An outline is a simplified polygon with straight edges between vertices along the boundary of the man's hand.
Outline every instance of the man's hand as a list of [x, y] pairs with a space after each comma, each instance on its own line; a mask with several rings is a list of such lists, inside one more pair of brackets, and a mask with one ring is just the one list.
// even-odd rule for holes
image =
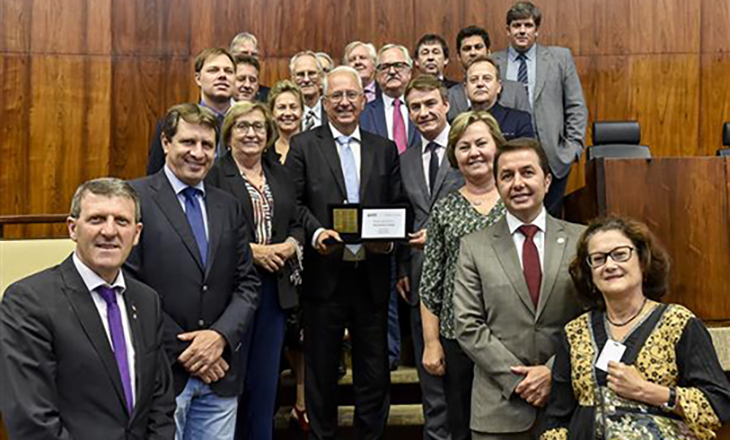
[[427, 229], [422, 229], [414, 233], [409, 233], [409, 245], [417, 249], [423, 250], [425, 246], [427, 235]]
[[226, 342], [222, 335], [214, 330], [200, 330], [191, 332], [183, 333], [178, 335], [178, 339], [185, 341], [192, 341], [190, 345], [177, 359], [189, 373], [198, 375], [206, 373], [220, 358], [223, 352]]
[[[328, 255], [335, 251], [338, 247], [342, 246], [342, 240], [338, 232], [333, 230], [324, 230], [317, 236], [315, 248], [320, 255]], [[327, 244], [332, 240], [336, 241], [338, 243], [333, 243]]]
[[227, 362], [221, 357], [212, 365], [203, 373], [196, 374], [204, 383], [209, 384], [216, 382], [224, 377], [228, 370], [229, 366]]
[[530, 404], [536, 407], [541, 407], [545, 405], [550, 393], [552, 376], [549, 368], [543, 365], [537, 366], [519, 366], [511, 367], [511, 371], [516, 374], [524, 375], [526, 377], [516, 386], [515, 391], [522, 398]]
[[647, 382], [636, 369], [634, 366], [630, 366], [620, 362], [613, 361], [609, 361], [608, 366], [608, 375], [607, 377], [608, 387], [621, 397], [638, 401], [643, 402], [645, 386]]
[[254, 259], [254, 264], [272, 273], [279, 271], [284, 265], [286, 258], [283, 258], [277, 250], [277, 245], [265, 245], [251, 244], [251, 247]]
[[386, 254], [390, 253], [393, 249], [393, 242], [367, 242], [369, 243], [364, 243], [364, 247], [370, 252], [376, 254]]
[[443, 376], [446, 371], [446, 366], [443, 348], [440, 342], [433, 342], [425, 345], [422, 362], [424, 367], [429, 374], [436, 376]]
[[396, 284], [396, 289], [398, 293], [404, 300], [404, 301], [409, 302], [410, 298], [410, 287], [409, 278], [406, 276], [399, 279]]

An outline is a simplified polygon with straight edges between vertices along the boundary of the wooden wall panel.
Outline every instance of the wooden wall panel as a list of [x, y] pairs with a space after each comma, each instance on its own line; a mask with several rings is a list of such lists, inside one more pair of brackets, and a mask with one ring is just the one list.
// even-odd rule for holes
[[27, 201], [31, 187], [29, 180], [29, 168], [27, 152], [30, 142], [28, 130], [29, 118], [30, 98], [28, 94], [30, 87], [30, 57], [19, 55], [2, 55], [0, 59], [0, 76], [2, 83], [0, 91], [0, 158], [0, 208], [2, 213], [9, 214], [19, 214], [28, 212]]
[[716, 54], [703, 54], [701, 60], [702, 75], [701, 79], [700, 118], [700, 138], [698, 154], [713, 155], [718, 149], [723, 148], [722, 141], [722, 126], [724, 122], [730, 122], [730, 53], [720, 53]]
[[699, 51], [700, 35], [701, 0], [631, 0], [629, 15], [631, 27], [631, 42], [629, 50], [631, 54], [640, 54], [695, 53]]
[[116, 61], [113, 76], [113, 90], [110, 165], [111, 174], [119, 178], [132, 179], [144, 175], [147, 161], [148, 147], [156, 131], [156, 123], [165, 113], [169, 107], [178, 103], [196, 101], [198, 97], [193, 77], [192, 61], [187, 59], [151, 58], [122, 58]]
[[372, 42], [378, 48], [387, 43], [396, 43], [405, 45], [410, 48], [414, 42], [414, 27], [413, 23], [414, 9], [413, 0], [381, 0], [377, 2], [368, 0], [350, 0], [351, 4], [347, 15], [349, 19], [348, 34], [349, 38], [340, 45], [344, 48], [348, 41], [356, 40]]
[[190, 46], [192, 15], [196, 16], [202, 11], [191, 12], [190, 0], [112, 0], [112, 42], [114, 54], [133, 55], [179, 55], [188, 56], [190, 52]]
[[[247, 29], [251, 22], [256, 22], [255, 17], [261, 17], [261, 10], [255, 11], [254, 6], [261, 5], [254, 2], [242, 2], [238, 0], [192, 0], [191, 11], [196, 11], [191, 21], [191, 56], [207, 47], [228, 47], [231, 40], [236, 34]], [[256, 35], [261, 35], [256, 33], [258, 29], [251, 31]], [[269, 20], [260, 20], [267, 23]]]
[[[419, 39], [425, 34], [432, 33], [438, 28], [439, 34], [446, 40], [450, 50], [450, 57], [445, 74], [445, 76], [454, 80], [459, 80], [463, 78], [463, 74], [458, 57], [458, 52], [456, 48], [454, 40], [461, 26], [463, 11], [456, 4], [448, 2], [435, 2], [428, 0], [414, 0], [414, 37], [408, 46], [411, 50], [412, 54]], [[418, 75], [415, 71], [413, 75]]]
[[31, 36], [31, 52], [36, 53], [67, 54], [109, 54], [111, 50], [111, 0], [36, 0], [32, 2]]
[[30, 45], [30, 20], [32, 3], [22, 0], [3, 0], [0, 4], [0, 52], [28, 52]]
[[702, 10], [701, 19], [702, 35], [701, 39], [702, 53], [725, 52], [730, 52], [730, 14], [730, 1], [726, 0], [702, 0]]
[[639, 121], [642, 128], [642, 141], [650, 146], [655, 156], [667, 156], [698, 155], [699, 130], [698, 126], [699, 104], [699, 59], [697, 55], [653, 55], [651, 56], [631, 56], [630, 61], [630, 76], [631, 90], [630, 98], [631, 118]]
[[620, 55], [627, 54], [630, 40], [630, 21], [626, 19], [630, 13], [630, 0], [613, 0], [609, 2], [602, 0], [564, 0], [559, 3], [558, 10], [558, 24], [554, 44], [571, 47], [575, 56], [586, 55]]

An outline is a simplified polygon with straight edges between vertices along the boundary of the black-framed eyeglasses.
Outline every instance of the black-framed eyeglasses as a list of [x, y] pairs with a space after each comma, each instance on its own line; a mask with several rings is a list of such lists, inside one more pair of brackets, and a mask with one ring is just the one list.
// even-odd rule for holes
[[631, 257], [632, 253], [635, 249], [630, 246], [619, 246], [608, 252], [597, 252], [589, 254], [586, 259], [587, 263], [592, 269], [596, 269], [604, 265], [609, 257], [615, 262], [620, 263], [628, 261]]
[[403, 72], [411, 67], [405, 62], [396, 62], [394, 63], [385, 63], [377, 65], [377, 70], [381, 72], [388, 72], [391, 68], [396, 70], [398, 72]]

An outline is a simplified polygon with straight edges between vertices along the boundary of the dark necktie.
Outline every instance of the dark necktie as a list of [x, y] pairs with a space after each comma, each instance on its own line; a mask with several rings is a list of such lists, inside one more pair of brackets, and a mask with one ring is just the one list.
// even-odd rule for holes
[[527, 62], [526, 64], [527, 56], [523, 53], [519, 53], [517, 57], [517, 61], [519, 62], [518, 77], [518, 82], [522, 83], [525, 88], [528, 88], [528, 81]]
[[313, 128], [315, 121], [315, 117], [314, 110], [309, 110], [306, 116], [305, 121], [305, 125], [304, 130], [307, 131]]
[[522, 254], [523, 271], [530, 295], [535, 306], [537, 306], [539, 299], [542, 274], [538, 250], [533, 240], [533, 238], [538, 231], [538, 227], [534, 225], [523, 225], [518, 229], [525, 237]]
[[187, 187], [182, 191], [185, 198], [185, 209], [187, 218], [195, 238], [200, 254], [203, 266], [207, 265], [207, 250], [208, 244], [206, 236], [201, 206], [196, 194], [203, 192], [193, 187]]
[[126, 406], [129, 414], [132, 414], [133, 407], [134, 405], [126, 345], [120, 311], [117, 301], [116, 293], [114, 289], [106, 286], [100, 286], [96, 289], [107, 305], [107, 316], [109, 331], [111, 335], [112, 346], [120, 375], [126, 402]]
[[431, 142], [427, 145], [430, 152], [429, 171], [429, 187], [432, 195], [433, 194], [437, 176], [438, 172], [440, 166], [438, 158], [437, 150], [440, 146], [435, 142]]

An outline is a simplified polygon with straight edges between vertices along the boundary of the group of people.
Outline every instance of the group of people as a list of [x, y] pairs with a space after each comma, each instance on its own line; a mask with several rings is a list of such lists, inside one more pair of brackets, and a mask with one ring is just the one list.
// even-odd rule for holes
[[[450, 52], [444, 38], [431, 33], [418, 40], [412, 56], [404, 46], [350, 42], [339, 67], [325, 54], [306, 51], [291, 57], [291, 77], [268, 89], [259, 84], [260, 57], [256, 38], [246, 32], [233, 39], [230, 50], [206, 48], [195, 60], [195, 80], [201, 91], [200, 103], [175, 104], [159, 122], [149, 151], [148, 176], [129, 182], [104, 177], [81, 184], [73, 199], [67, 227], [77, 249], [65, 262], [9, 286], [0, 305], [0, 408], [12, 439], [271, 439], [282, 351], [286, 353], [298, 382], [292, 418], [315, 439], [337, 439], [337, 387], [344, 334], [350, 340], [355, 407], [353, 438], [383, 438], [390, 407], [390, 372], [399, 359], [398, 297], [407, 302], [422, 395], [425, 439], [709, 438], [730, 414], [730, 388], [704, 325], [685, 307], [659, 302], [668, 289], [669, 258], [645, 225], [627, 218], [599, 219], [587, 227], [559, 220], [568, 172], [582, 150], [588, 111], [569, 50], [536, 44], [542, 13], [530, 2], [517, 2], [506, 15], [510, 48], [491, 55], [488, 32], [473, 25], [461, 30], [455, 43], [466, 74], [458, 83], [442, 76]], [[407, 205], [411, 211], [408, 240], [345, 242], [333, 223], [330, 207], [344, 203], [375, 207]]]

